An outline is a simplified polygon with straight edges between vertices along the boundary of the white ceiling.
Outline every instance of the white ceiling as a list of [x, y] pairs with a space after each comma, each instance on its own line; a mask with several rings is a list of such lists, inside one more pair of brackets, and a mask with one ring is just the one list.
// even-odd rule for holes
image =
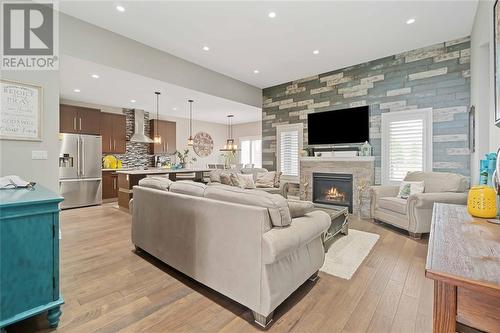
[[[193, 109], [194, 119], [217, 123], [227, 123], [227, 114], [234, 114], [234, 123], [245, 123], [261, 120], [261, 109], [181, 87], [131, 73], [65, 55], [61, 55], [60, 60], [60, 98], [121, 108], [134, 108], [143, 109], [149, 112], [156, 112], [156, 100], [155, 91], [160, 91], [160, 114], [170, 116], [185, 118], [189, 117], [188, 99], [194, 99]], [[91, 78], [92, 74], [100, 75], [98, 79]], [[78, 88], [80, 92], [73, 91]], [[136, 102], [132, 103], [133, 98]]]
[[[409, 50], [469, 35], [474, 19], [477, 1], [400, 1], [259, 1], [98, 1], [62, 1], [59, 6], [63, 12], [190, 61], [210, 69], [262, 88], [376, 59]], [[119, 12], [114, 8], [118, 4], [125, 6], [125, 12]], [[416, 23], [409, 25], [405, 23], [408, 18], [416, 18]], [[267, 14], [271, 11], [276, 12], [276, 18], [270, 19]], [[210, 52], [201, 50], [204, 45], [210, 46]], [[317, 56], [312, 53], [316, 48], [321, 52]], [[252, 73], [257, 68], [260, 74]]]

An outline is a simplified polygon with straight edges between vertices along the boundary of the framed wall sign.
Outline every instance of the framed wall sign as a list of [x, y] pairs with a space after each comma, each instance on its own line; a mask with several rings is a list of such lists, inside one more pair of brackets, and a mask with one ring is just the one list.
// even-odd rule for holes
[[41, 141], [42, 137], [41, 129], [42, 127], [42, 121], [43, 91], [41, 86], [6, 80], [1, 79], [0, 82], [1, 96], [0, 107], [0, 139], [5, 140], [18, 140]]
[[500, 65], [500, 13], [500, 9], [497, 0], [494, 5], [494, 80], [495, 94], [494, 98], [495, 102], [495, 124], [500, 127]]

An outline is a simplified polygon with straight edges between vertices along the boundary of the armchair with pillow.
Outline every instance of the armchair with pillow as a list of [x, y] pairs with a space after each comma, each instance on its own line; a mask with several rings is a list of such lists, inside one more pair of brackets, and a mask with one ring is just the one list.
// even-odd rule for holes
[[432, 215], [433, 206], [435, 202], [443, 203], [460, 204], [465, 205], [467, 201], [468, 180], [463, 176], [458, 174], [441, 172], [409, 172], [404, 179], [402, 186], [372, 186], [371, 189], [372, 196], [371, 201], [371, 216], [376, 220], [390, 224], [408, 231], [411, 237], [416, 238], [420, 238], [422, 234], [430, 232], [430, 228]]

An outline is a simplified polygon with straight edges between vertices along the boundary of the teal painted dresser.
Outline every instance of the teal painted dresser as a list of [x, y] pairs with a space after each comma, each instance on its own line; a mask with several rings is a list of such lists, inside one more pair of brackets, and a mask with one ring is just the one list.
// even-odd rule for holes
[[63, 198], [41, 186], [37, 185], [32, 189], [22, 189], [0, 190], [0, 331], [4, 331], [5, 326], [48, 310], [47, 318], [51, 327], [58, 325], [61, 312], [60, 307], [63, 302], [59, 289], [59, 204]]

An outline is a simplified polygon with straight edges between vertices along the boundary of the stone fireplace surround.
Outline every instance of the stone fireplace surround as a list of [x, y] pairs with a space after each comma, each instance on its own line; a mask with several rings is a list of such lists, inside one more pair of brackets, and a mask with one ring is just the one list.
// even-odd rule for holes
[[[358, 197], [358, 185], [368, 182], [370, 186], [374, 184], [374, 169], [375, 157], [355, 156], [357, 157], [301, 157], [300, 162], [300, 199], [312, 201], [312, 195], [313, 173], [335, 173], [352, 174], [353, 178], [353, 213], [359, 212]], [[369, 209], [369, 204], [368, 200], [364, 200], [362, 210]]]

